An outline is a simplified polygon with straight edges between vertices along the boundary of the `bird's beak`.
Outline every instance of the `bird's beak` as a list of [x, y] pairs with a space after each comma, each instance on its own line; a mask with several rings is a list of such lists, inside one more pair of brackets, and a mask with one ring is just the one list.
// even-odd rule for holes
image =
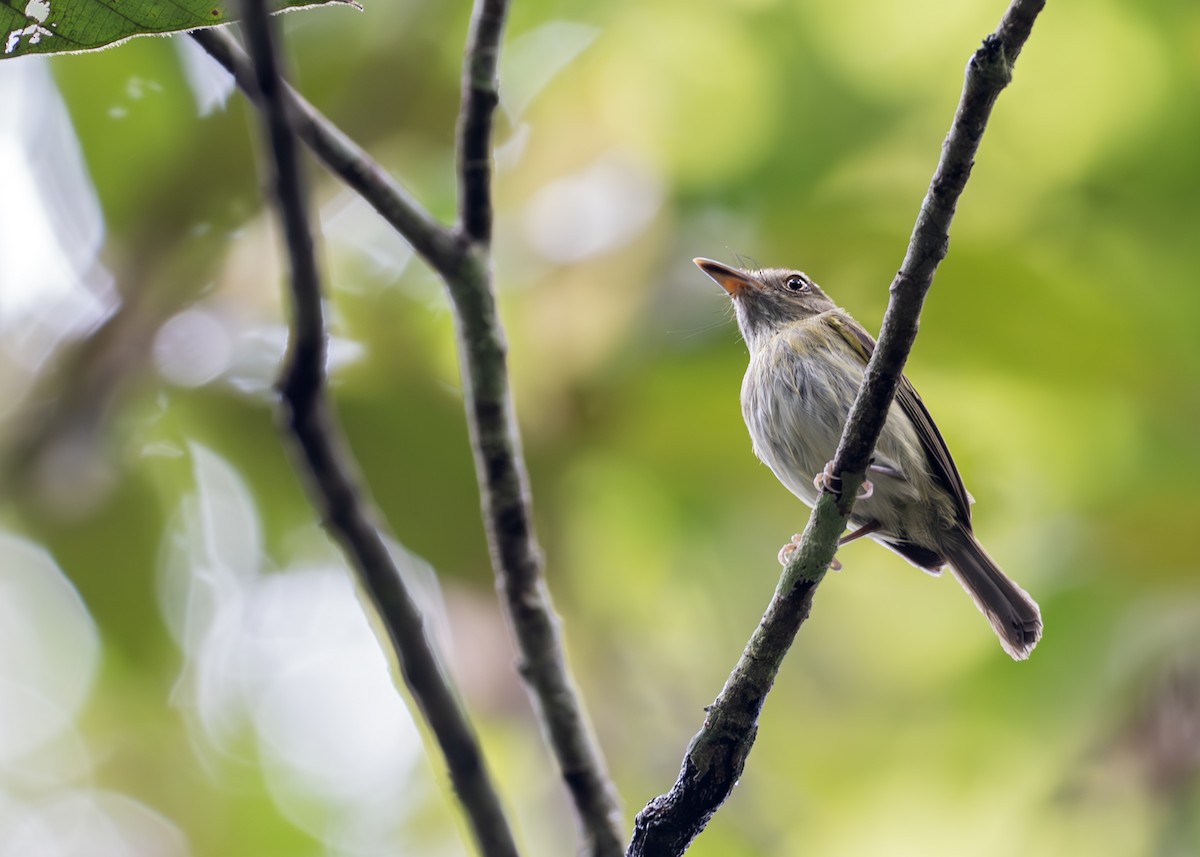
[[713, 260], [701, 257], [692, 260], [702, 271], [716, 282], [732, 296], [736, 296], [745, 289], [755, 286], [756, 282], [750, 275], [743, 271]]

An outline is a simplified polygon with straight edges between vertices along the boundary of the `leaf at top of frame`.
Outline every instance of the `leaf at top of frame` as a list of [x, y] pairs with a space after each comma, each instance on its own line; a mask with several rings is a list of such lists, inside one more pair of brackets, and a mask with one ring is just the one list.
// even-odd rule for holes
[[[3, 42], [0, 58], [34, 54], [74, 53], [107, 47], [135, 36], [164, 34], [232, 22], [237, 16], [237, 0], [0, 0], [0, 38]], [[355, 0], [270, 0], [273, 11], [279, 11], [322, 5], [346, 5], [362, 8]]]

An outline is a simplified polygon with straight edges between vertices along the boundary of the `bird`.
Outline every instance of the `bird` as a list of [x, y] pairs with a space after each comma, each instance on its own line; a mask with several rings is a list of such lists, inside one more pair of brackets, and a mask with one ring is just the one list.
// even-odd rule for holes
[[[741, 407], [756, 456], [771, 469], [780, 482], [809, 507], [814, 506], [822, 490], [837, 488], [831, 461], [876, 343], [869, 333], [802, 271], [781, 268], [745, 270], [699, 256], [692, 261], [731, 296], [740, 333], [749, 350], [749, 363], [741, 389]], [[902, 375], [849, 521], [850, 531], [838, 545], [866, 536], [895, 552], [916, 567], [937, 576], [947, 566], [991, 624], [1004, 650], [1015, 660], [1026, 660], [1040, 639], [1043, 626], [1039, 605], [998, 567], [973, 533], [971, 499], [941, 433], [912, 383]], [[781, 550], [781, 562], [795, 542]]]

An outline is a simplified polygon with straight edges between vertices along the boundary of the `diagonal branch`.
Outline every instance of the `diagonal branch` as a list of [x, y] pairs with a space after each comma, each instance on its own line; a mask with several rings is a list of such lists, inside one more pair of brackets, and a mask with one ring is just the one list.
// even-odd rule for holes
[[1046, 0], [1013, 0], [996, 31], [985, 39], [968, 64], [962, 97], [929, 188], [921, 206], [902, 266], [890, 286], [891, 297], [873, 359], [869, 362], [861, 393], [855, 401], [835, 459], [834, 472], [855, 478], [854, 483], [844, 483], [844, 491], [854, 494], [861, 482], [916, 335], [919, 314], [935, 273], [948, 250], [950, 225], [998, 94], [1011, 81], [1012, 67], [1031, 31], [1035, 19]]
[[962, 96], [927, 195], [922, 203], [903, 264], [894, 280], [878, 343], [850, 414], [835, 457], [833, 472], [841, 476], [842, 494], [823, 494], [813, 511], [801, 540], [759, 625], [685, 755], [679, 777], [669, 793], [654, 798], [636, 818], [633, 838], [627, 853], [631, 857], [681, 855], [727, 797], [738, 779], [756, 736], [757, 719], [783, 659], [811, 605], [813, 593], [833, 558], [838, 537], [844, 530], [916, 334], [919, 315], [937, 267], [947, 251], [949, 227], [996, 98], [1011, 79], [1012, 66], [1046, 0], [1013, 0], [995, 32], [987, 37], [968, 63]]
[[420, 614], [392, 560], [372, 507], [325, 396], [326, 341], [320, 280], [309, 219], [307, 196], [289, 113], [291, 105], [282, 77], [264, 0], [244, 0], [246, 37], [252, 49], [254, 82], [270, 150], [271, 186], [284, 231], [291, 272], [293, 315], [286, 366], [280, 383], [284, 419], [298, 446], [308, 478], [308, 489], [326, 527], [343, 549], [385, 625], [405, 681], [441, 746], [454, 787], [463, 805], [480, 852], [491, 857], [516, 857], [518, 852], [472, 728], [426, 634]]
[[[328, 169], [369, 203], [434, 268], [440, 270], [452, 268], [461, 250], [446, 227], [441, 224], [365, 151], [306, 100], [285, 83], [280, 96], [286, 103], [294, 132]], [[257, 102], [259, 98], [251, 59], [224, 27], [191, 31], [190, 36], [233, 76], [237, 84], [248, 97]]]

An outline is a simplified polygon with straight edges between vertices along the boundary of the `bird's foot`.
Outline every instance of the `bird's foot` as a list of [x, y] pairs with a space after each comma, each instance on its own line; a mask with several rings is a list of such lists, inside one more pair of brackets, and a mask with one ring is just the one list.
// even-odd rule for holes
[[[834, 463], [831, 461], [826, 463], [822, 471], [815, 476], [813, 482], [815, 488], [820, 492], [840, 495], [842, 480], [840, 476], [834, 474], [833, 469]], [[873, 494], [874, 487], [871, 481], [864, 479], [856, 495], [857, 500], [869, 499]]]
[[778, 554], [778, 561], [783, 566], [787, 565], [791, 557], [799, 546], [801, 539], [801, 534], [794, 534], [788, 543], [781, 547]]
[[[798, 548], [802, 539], [802, 534], [794, 534], [789, 542], [782, 547], [778, 554], [778, 560], [782, 566], [786, 566], [795, 552]], [[834, 557], [830, 564], [830, 569], [834, 571], [840, 571], [842, 567], [841, 563]]]

